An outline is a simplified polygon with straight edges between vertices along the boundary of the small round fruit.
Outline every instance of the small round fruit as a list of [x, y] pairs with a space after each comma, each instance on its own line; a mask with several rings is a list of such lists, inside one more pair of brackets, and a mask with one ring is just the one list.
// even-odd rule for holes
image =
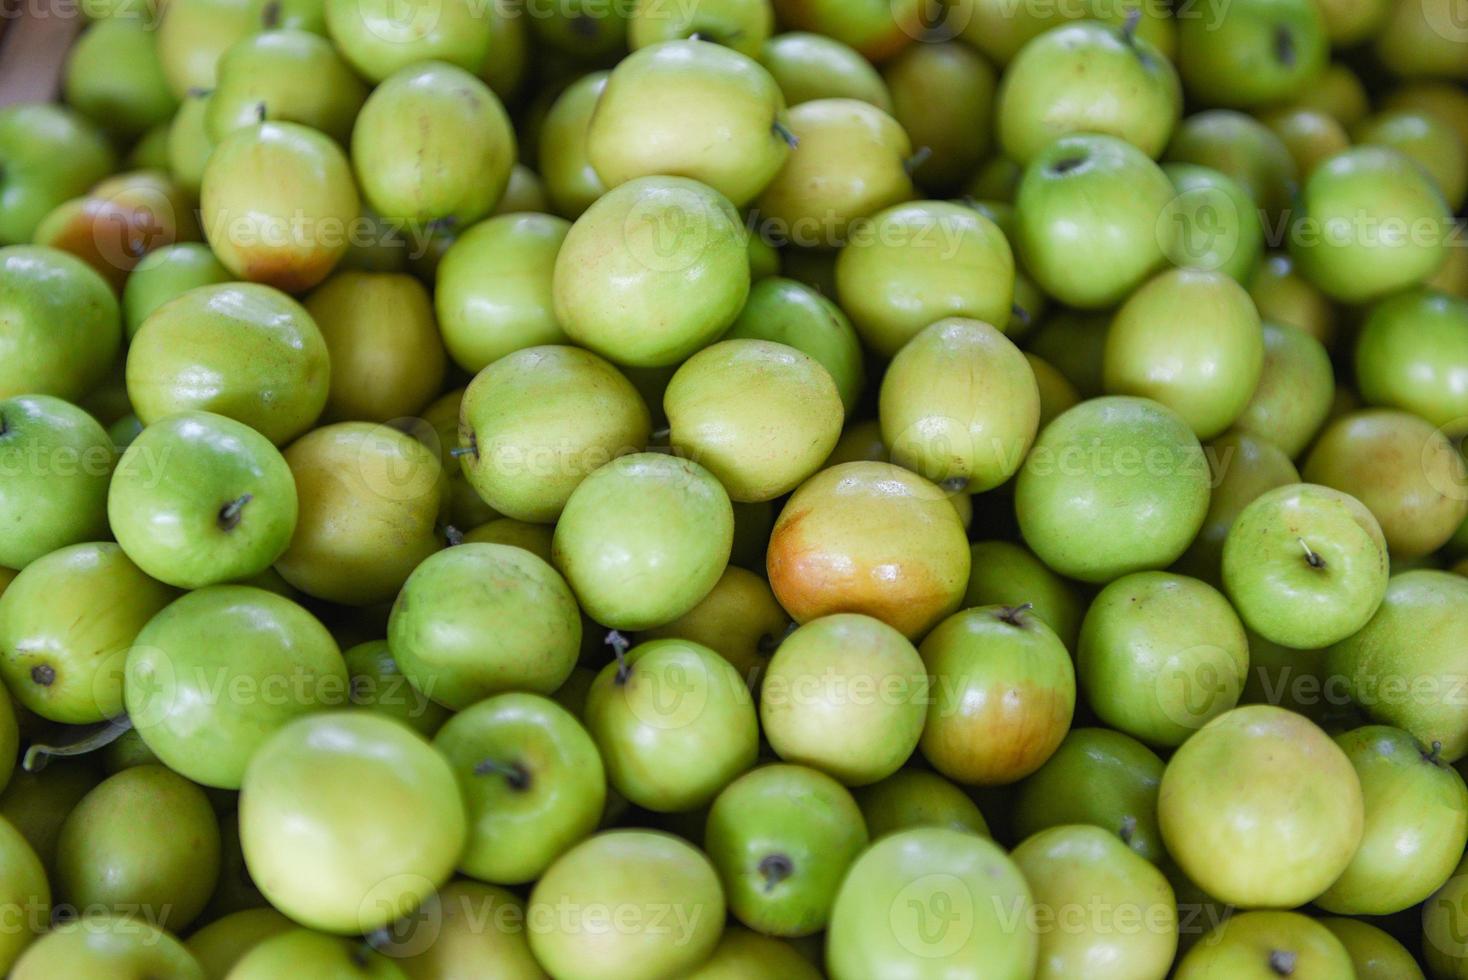
[[1286, 101], [1304, 91], [1325, 66], [1329, 56], [1329, 40], [1316, 0], [1243, 0], [1220, 10], [1217, 18], [1178, 18], [1178, 66], [1189, 98], [1201, 104], [1246, 107]]
[[630, 802], [656, 812], [687, 812], [707, 805], [727, 784], [754, 764], [758, 750], [758, 721], [745, 679], [715, 651], [690, 641], [672, 639], [644, 642], [601, 670], [587, 693], [583, 714], [587, 728], [600, 749], [612, 787]]
[[893, 112], [892, 97], [884, 79], [874, 66], [848, 45], [827, 36], [806, 31], [789, 31], [776, 35], [764, 43], [759, 59], [779, 85], [789, 107], [822, 98], [846, 98], [865, 101], [889, 114]]
[[1356, 976], [1351, 960], [1344, 946], [1319, 922], [1300, 913], [1276, 911], [1255, 911], [1230, 915], [1199, 939], [1181, 960], [1172, 976], [1174, 980], [1210, 980], [1215, 977], [1270, 980], [1280, 976], [1332, 978]]
[[1022, 545], [1007, 541], [976, 541], [971, 547], [971, 572], [963, 603], [964, 608], [993, 605], [1008, 606], [1029, 605], [1034, 615], [1046, 623], [1069, 649], [1073, 650], [1080, 627], [1084, 606], [1073, 585], [1049, 569]]
[[991, 837], [984, 815], [967, 793], [945, 777], [920, 769], [905, 768], [876, 783], [857, 789], [854, 794], [873, 840], [895, 831], [924, 826], [944, 827]]
[[350, 0], [323, 0], [325, 30], [345, 58], [361, 76], [376, 84], [396, 72], [414, 64], [430, 61], [445, 62], [471, 72], [480, 70], [487, 58], [493, 34], [493, 18], [470, 0], [410, 0], [401, 8]]
[[858, 980], [875, 976], [982, 976], [996, 980], [1025, 980], [1034, 976], [1038, 963], [1038, 932], [1015, 925], [1033, 912], [1032, 891], [1018, 868], [996, 844], [980, 836], [944, 828], [917, 828], [892, 834], [874, 843], [854, 863], [837, 896], [827, 936], [827, 966], [832, 980]]
[[1247, 406], [1259, 382], [1264, 356], [1264, 343], [1258, 313], [1248, 293], [1231, 276], [1200, 269], [1175, 269], [1158, 275], [1138, 289], [1117, 312], [1108, 331], [1103, 361], [1104, 382], [1107, 393], [1150, 398], [1176, 411], [1202, 440], [1212, 439], [1227, 429]]
[[1257, 206], [1238, 180], [1213, 168], [1184, 163], [1169, 163], [1163, 168], [1178, 193], [1162, 216], [1157, 234], [1171, 246], [1164, 249], [1175, 266], [1221, 272], [1242, 283], [1247, 283], [1255, 268], [1264, 246], [1264, 229]]
[[1361, 785], [1348, 757], [1324, 732], [1302, 716], [1278, 707], [1260, 705], [1236, 708], [1217, 717], [1181, 746], [1168, 763], [1159, 792], [1159, 821], [1168, 852], [1192, 881], [1217, 900], [1249, 908], [1294, 908], [1325, 891], [1348, 866], [1361, 841], [1364, 818]]
[[[913, 753], [924, 730], [929, 674], [914, 645], [893, 628], [866, 615], [837, 614], [817, 619], [797, 629], [780, 644], [761, 683], [759, 713], [764, 735], [780, 758], [823, 771], [849, 786], [872, 784], [895, 773]], [[841, 739], [830, 739], [833, 730], [845, 733]]]
[[570, 338], [617, 363], [641, 367], [676, 365], [720, 335], [734, 321], [749, 292], [750, 280], [747, 232], [731, 202], [715, 189], [682, 177], [641, 177], [618, 186], [601, 197], [573, 224], [557, 257], [553, 285], [555, 315]]
[[1357, 980], [1424, 980], [1422, 968], [1404, 945], [1380, 928], [1357, 919], [1338, 917], [1326, 917], [1315, 920], [1328, 929], [1346, 949], [1354, 966]]
[[426, 901], [411, 933], [393, 932], [398, 942], [386, 949], [410, 980], [429, 980], [451, 976], [490, 977], [505, 980], [546, 980], [529, 947], [524, 900], [504, 888], [458, 879], [445, 886]]
[[655, 453], [640, 453], [621, 457], [592, 472], [574, 489], [556, 526], [553, 547], [554, 562], [570, 584], [584, 610], [594, 621], [618, 629], [640, 630], [662, 625], [688, 612], [711, 591], [727, 565], [733, 542], [733, 511], [727, 494], [712, 473], [693, 462]]
[[506, 545], [467, 543], [437, 552], [412, 571], [393, 605], [388, 624], [389, 645], [398, 667], [418, 692], [459, 711], [491, 695], [514, 690], [550, 694], [560, 687], [575, 665], [582, 637], [581, 621], [574, 596], [561, 576], [547, 563], [524, 549]]
[[195, 242], [182, 242], [155, 249], [142, 258], [128, 277], [123, 294], [122, 303], [127, 339], [131, 340], [151, 313], [165, 303], [198, 286], [215, 285], [230, 281], [233, 277], [219, 262], [207, 245]]
[[[299, 922], [323, 931], [349, 935], [365, 933], [410, 914], [449, 878], [467, 840], [464, 806], [450, 765], [423, 738], [401, 723], [366, 712], [326, 712], [298, 719], [275, 732], [252, 756], [240, 792], [241, 843], [251, 876], [272, 905]], [[376, 800], [384, 805], [364, 807], [363, 802]]]
[[1157, 402], [1134, 397], [1106, 397], [1084, 402], [1053, 421], [1040, 435], [1020, 471], [1015, 490], [1016, 515], [1027, 545], [1055, 572], [1084, 581], [1104, 584], [1129, 572], [1167, 567], [1185, 551], [1204, 522], [1210, 495], [1208, 463], [1199, 442], [1182, 418]]
[[453, 713], [450, 709], [432, 700], [411, 685], [401, 672], [386, 640], [375, 640], [358, 644], [341, 652], [349, 677], [350, 702], [353, 706], [378, 712], [400, 720], [427, 737], [432, 737]]
[[173, 980], [205, 980], [204, 970], [177, 938], [163, 929], [135, 915], [93, 912], [60, 924], [26, 949], [8, 975], [10, 980], [53, 980], [58, 977], [164, 977]]
[[1369, 404], [1397, 408], [1414, 413], [1454, 437], [1468, 434], [1468, 300], [1433, 290], [1413, 290], [1385, 299], [1371, 309], [1358, 337], [1354, 358], [1356, 378], [1362, 398]]
[[815, 472], [834, 448], [841, 431], [844, 407], [832, 376], [816, 359], [791, 347], [767, 340], [725, 340], [695, 354], [678, 369], [669, 383], [662, 402], [670, 425], [670, 443], [677, 452], [699, 462], [717, 477], [735, 502], [760, 502], [783, 496]]
[[1335, 396], [1335, 380], [1329, 354], [1318, 339], [1295, 327], [1263, 322], [1264, 359], [1259, 381], [1249, 401], [1235, 422], [1235, 429], [1273, 443], [1291, 459], [1299, 457], [1320, 430], [1330, 411]]
[[767, 558], [768, 577], [777, 598], [798, 623], [839, 612], [863, 613], [884, 621], [909, 637], [919, 637], [958, 607], [968, 580], [970, 558], [964, 528], [953, 506], [941, 488], [898, 466], [879, 462], [852, 462], [825, 469], [803, 484], [787, 501], [772, 531]]
[[[637, 830], [615, 830], [596, 835], [564, 854], [537, 883], [528, 902], [529, 940], [536, 958], [551, 975], [584, 977], [588, 980], [631, 980], [651, 976], [683, 976], [707, 958], [716, 947], [726, 919], [725, 900], [714, 868], [699, 850], [671, 835]], [[604, 927], [606, 910], [624, 910], [616, 929]]]
[[867, 846], [868, 836], [862, 813], [848, 791], [831, 777], [802, 766], [771, 765], [752, 770], [722, 790], [710, 808], [703, 844], [722, 881], [730, 910], [740, 921], [766, 936], [803, 937], [824, 929], [840, 883], [852, 861]]
[[50, 920], [51, 892], [45, 868], [28, 841], [10, 821], [0, 817], [0, 868], [0, 906], [10, 911], [11, 923], [0, 935], [0, 969], [7, 974], [24, 949], [42, 935]]
[[1007, 785], [1033, 773], [1051, 756], [1069, 728], [1075, 705], [1076, 681], [1070, 654], [1049, 627], [1023, 607], [991, 606], [965, 610], [945, 620], [924, 639], [919, 649], [933, 684], [920, 746], [924, 757], [942, 774], [964, 785]]
[[79, 258], [53, 248], [17, 244], [0, 250], [0, 313], [5, 327], [0, 330], [0, 399], [24, 395], [50, 395], [77, 401], [104, 379], [119, 349], [122, 332], [118, 301], [105, 280]]
[[1264, 437], [1255, 436], [1233, 429], [1204, 448], [1208, 459], [1213, 488], [1205, 521], [1193, 543], [1174, 566], [1175, 570], [1205, 581], [1214, 586], [1221, 586], [1222, 555], [1228, 533], [1241, 512], [1258, 497], [1271, 490], [1300, 482], [1299, 472], [1282, 450]]

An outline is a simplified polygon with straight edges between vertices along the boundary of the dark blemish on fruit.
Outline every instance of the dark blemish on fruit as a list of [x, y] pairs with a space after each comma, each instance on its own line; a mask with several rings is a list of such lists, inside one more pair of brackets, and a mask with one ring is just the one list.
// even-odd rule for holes
[[273, 29], [279, 26], [280, 20], [281, 4], [276, 0], [271, 0], [264, 7], [262, 13], [262, 24], [267, 29]]
[[219, 512], [217, 522], [220, 529], [227, 532], [235, 530], [240, 524], [244, 507], [254, 499], [252, 494], [247, 493], [223, 506]]
[[793, 862], [789, 856], [781, 853], [765, 856], [758, 865], [758, 870], [765, 882], [764, 891], [769, 893], [782, 882], [792, 876], [795, 870]]
[[1034, 605], [1031, 601], [1015, 606], [1004, 607], [997, 615], [999, 619], [1009, 625], [1022, 628], [1026, 625], [1022, 615], [1034, 609]]
[[1079, 167], [1086, 162], [1085, 158], [1077, 156], [1075, 157], [1065, 157], [1054, 162], [1051, 166], [1051, 173], [1058, 175], [1063, 175]]
[[1297, 962], [1298, 957], [1296, 953], [1288, 951], [1274, 950], [1269, 955], [1269, 967], [1277, 976], [1286, 977], [1293, 975]]
[[1274, 39], [1274, 51], [1277, 61], [1286, 67], [1294, 67], [1297, 59], [1296, 48], [1292, 33], [1287, 27], [1279, 26], [1275, 28]]
[[532, 780], [529, 770], [522, 764], [518, 762], [508, 763], [501, 763], [491, 760], [485, 760], [475, 766], [474, 771], [475, 775], [499, 775], [504, 777], [509, 788], [517, 792], [522, 792], [530, 788]]
[[42, 687], [48, 687], [52, 685], [56, 678], [56, 673], [54, 668], [47, 664], [40, 664], [32, 668], [30, 672], [30, 676], [33, 682]]

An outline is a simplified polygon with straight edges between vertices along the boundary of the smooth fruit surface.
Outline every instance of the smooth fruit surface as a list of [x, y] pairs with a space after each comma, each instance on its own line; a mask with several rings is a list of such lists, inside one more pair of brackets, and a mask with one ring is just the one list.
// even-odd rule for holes
[[0, 331], [0, 398], [39, 394], [77, 400], [103, 380], [122, 340], [118, 302], [105, 281], [82, 261], [57, 249], [17, 244], [0, 250], [0, 308], [6, 327]]

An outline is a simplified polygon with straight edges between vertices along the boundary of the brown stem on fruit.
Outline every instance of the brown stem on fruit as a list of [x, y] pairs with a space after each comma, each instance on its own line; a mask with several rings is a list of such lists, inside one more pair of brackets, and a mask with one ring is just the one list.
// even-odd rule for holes
[[1294, 67], [1297, 60], [1297, 52], [1294, 38], [1288, 27], [1281, 25], [1276, 27], [1274, 35], [1274, 53], [1277, 61], [1288, 68]]
[[1056, 175], [1063, 175], [1079, 167], [1086, 162], [1084, 157], [1076, 156], [1071, 157], [1065, 157], [1051, 164], [1051, 172]]
[[444, 528], [444, 535], [448, 546], [455, 547], [463, 544], [465, 540], [463, 532], [453, 525], [446, 525]]
[[631, 665], [626, 662], [626, 654], [631, 644], [623, 634], [616, 630], [610, 630], [607, 635], [604, 642], [612, 647], [614, 655], [618, 665], [615, 681], [619, 686], [624, 684], [630, 679], [631, 671]]
[[1304, 551], [1307, 565], [1314, 569], [1320, 570], [1326, 568], [1326, 561], [1322, 556], [1312, 550], [1302, 537], [1296, 539]]
[[769, 893], [783, 881], [789, 878], [795, 872], [793, 862], [787, 855], [776, 853], [767, 856], [761, 860], [758, 866], [758, 870], [764, 880], [764, 892]]
[[1420, 754], [1424, 760], [1440, 768], [1445, 768], [1447, 765], [1441, 757], [1442, 747], [1442, 741], [1434, 740], [1430, 746], [1430, 751], [1424, 752], [1419, 749]]
[[778, 119], [772, 122], [771, 130], [793, 150], [798, 148], [799, 144], [799, 140], [795, 133]]
[[49, 687], [55, 682], [56, 674], [54, 668], [48, 664], [42, 664], [31, 667], [30, 676], [32, 682], [42, 687]]
[[1122, 841], [1129, 846], [1132, 844], [1134, 838], [1137, 825], [1137, 819], [1133, 816], [1129, 815], [1123, 818], [1119, 832], [1119, 836]]
[[1134, 47], [1136, 37], [1136, 32], [1141, 16], [1141, 7], [1135, 7], [1129, 10], [1122, 27], [1120, 36], [1124, 43]]
[[253, 494], [246, 493], [227, 504], [219, 511], [217, 522], [220, 529], [226, 532], [232, 531], [238, 527], [240, 523], [244, 507], [253, 500]]
[[354, 966], [364, 971], [372, 965], [370, 955], [374, 950], [374, 946], [378, 944], [386, 945], [391, 942], [391, 934], [385, 927], [380, 931], [386, 935], [379, 939], [375, 933], [367, 935], [360, 943], [353, 943], [348, 957]]
[[1290, 951], [1274, 950], [1270, 953], [1268, 962], [1271, 970], [1280, 977], [1288, 977], [1293, 975], [1298, 959], [1297, 954]]
[[258, 122], [263, 123], [267, 120], [268, 116], [267, 106], [265, 102], [261, 101], [256, 104], [256, 114]]
[[969, 479], [965, 477], [953, 477], [943, 481], [939, 484], [940, 488], [947, 494], [951, 495], [963, 492], [969, 485]]
[[519, 763], [504, 764], [491, 760], [484, 760], [475, 766], [474, 773], [481, 776], [488, 775], [498, 775], [504, 777], [508, 786], [513, 790], [519, 792], [528, 789], [531, 783], [531, 776], [528, 770]]
[[73, 741], [56, 745], [38, 743], [32, 744], [26, 751], [22, 760], [22, 768], [28, 772], [39, 772], [45, 768], [51, 758], [83, 755], [103, 748], [115, 741], [132, 728], [131, 720], [124, 715], [105, 722]]
[[931, 159], [933, 152], [932, 147], [922, 146], [910, 157], [903, 162], [903, 168], [910, 177], [920, 168]]
[[281, 5], [279, 0], [271, 0], [262, 8], [262, 24], [265, 29], [270, 30], [279, 27]]
[[465, 446], [455, 447], [448, 452], [451, 458], [458, 459], [467, 456], [477, 456], [477, 440], [471, 440], [471, 446]]
[[786, 639], [794, 633], [799, 627], [795, 622], [789, 622], [778, 638], [767, 633], [758, 640], [757, 649], [760, 654], [767, 657], [772, 655]]
[[1003, 607], [997, 616], [1001, 621], [1016, 627], [1024, 627], [1024, 622], [1021, 615], [1034, 609], [1034, 605], [1031, 601], [1015, 606]]

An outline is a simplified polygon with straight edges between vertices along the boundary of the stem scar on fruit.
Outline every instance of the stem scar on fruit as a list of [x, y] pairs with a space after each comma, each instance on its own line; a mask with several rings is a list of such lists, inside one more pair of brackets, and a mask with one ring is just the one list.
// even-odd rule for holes
[[237, 528], [240, 523], [244, 507], [253, 500], [253, 494], [246, 493], [226, 504], [220, 509], [218, 517], [218, 524], [221, 530], [228, 532]]
[[789, 878], [794, 872], [794, 864], [790, 857], [782, 853], [776, 853], [763, 857], [758, 866], [758, 870], [765, 882], [764, 889], [766, 893], [770, 892], [781, 882]]
[[1271, 970], [1279, 976], [1284, 977], [1290, 977], [1294, 972], [1298, 957], [1296, 953], [1290, 951], [1272, 950], [1269, 957], [1269, 965]]
[[1031, 602], [1026, 602], [1016, 606], [1003, 607], [997, 614], [1001, 621], [1013, 626], [1022, 628], [1025, 624], [1022, 618], [1023, 614], [1032, 610], [1035, 605]]
[[504, 776], [507, 784], [513, 791], [523, 791], [529, 789], [531, 782], [531, 775], [524, 765], [517, 762], [505, 764], [490, 760], [484, 760], [476, 765], [474, 769], [475, 775], [499, 775]]
[[1296, 539], [1299, 543], [1304, 551], [1306, 558], [1306, 562], [1310, 567], [1318, 570], [1326, 568], [1326, 561], [1322, 556], [1312, 550], [1302, 537]]
[[627, 682], [631, 674], [631, 667], [626, 661], [626, 653], [631, 644], [623, 634], [616, 630], [610, 630], [603, 642], [612, 647], [618, 666], [615, 681], [620, 686]]

